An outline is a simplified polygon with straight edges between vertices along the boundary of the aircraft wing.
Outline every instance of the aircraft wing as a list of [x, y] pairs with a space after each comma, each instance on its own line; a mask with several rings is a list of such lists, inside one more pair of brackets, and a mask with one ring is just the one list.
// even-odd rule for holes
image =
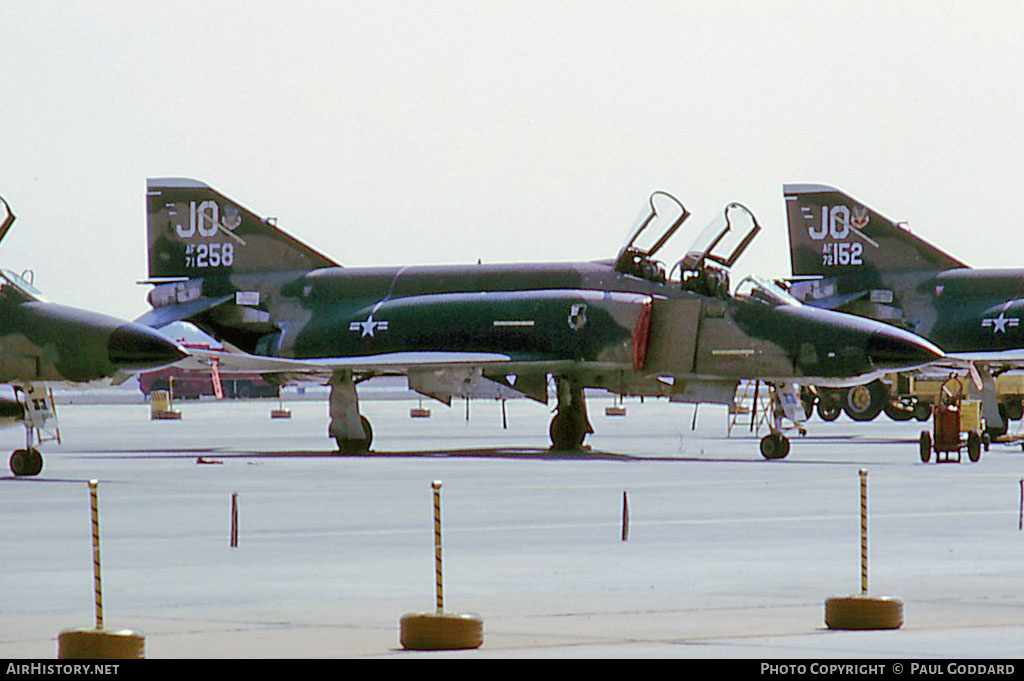
[[977, 365], [981, 365], [990, 371], [993, 366], [1008, 369], [1015, 369], [1024, 368], [1024, 348], [1001, 351], [994, 351], [988, 352], [982, 351], [955, 353], [947, 353], [943, 360], [936, 363], [939, 367], [952, 365], [952, 368], [960, 368], [967, 367], [972, 381], [979, 391], [983, 389], [983, 381]]
[[988, 352], [984, 351], [951, 353], [946, 353], [946, 360], [956, 360], [971, 363], [978, 362], [990, 364], [1005, 365], [1014, 365], [1020, 367], [1024, 367], [1024, 348], [1019, 348], [1001, 351], [994, 351]]
[[508, 363], [512, 359], [507, 355], [498, 353], [448, 352], [404, 352], [354, 357], [299, 359], [260, 356], [237, 351], [214, 350], [189, 348], [190, 357], [175, 365], [182, 368], [206, 370], [216, 362], [219, 373], [276, 373], [327, 377], [338, 371], [351, 371], [361, 373], [405, 374], [411, 369], [448, 368], [455, 366], [477, 366]]

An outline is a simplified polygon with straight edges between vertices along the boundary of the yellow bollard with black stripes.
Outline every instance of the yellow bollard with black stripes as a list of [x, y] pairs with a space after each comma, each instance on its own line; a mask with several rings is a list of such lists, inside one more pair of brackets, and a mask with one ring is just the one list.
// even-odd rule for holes
[[108, 630], [104, 628], [98, 501], [98, 480], [90, 480], [88, 484], [90, 489], [95, 619], [95, 628], [70, 629], [60, 632], [58, 639], [58, 659], [144, 659], [145, 638], [141, 634], [128, 630]]
[[860, 595], [838, 596], [827, 599], [825, 603], [825, 624], [829, 629], [840, 630], [870, 630], [899, 629], [903, 623], [903, 603], [898, 599], [889, 597], [868, 596], [868, 580], [867, 505], [867, 471], [862, 468], [859, 472], [860, 480], [861, 560], [861, 591]]
[[434, 481], [432, 485], [433, 495], [435, 563], [435, 592], [436, 610], [432, 612], [407, 613], [400, 618], [400, 642], [403, 648], [411, 650], [450, 650], [479, 648], [483, 642], [483, 621], [479, 615], [444, 612], [442, 557], [441, 513], [440, 493], [442, 485], [441, 481]]

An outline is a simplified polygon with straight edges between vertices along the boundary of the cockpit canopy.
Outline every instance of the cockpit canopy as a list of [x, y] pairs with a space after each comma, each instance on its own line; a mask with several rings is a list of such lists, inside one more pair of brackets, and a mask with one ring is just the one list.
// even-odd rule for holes
[[743, 279], [736, 288], [734, 295], [737, 299], [745, 299], [773, 307], [780, 305], [802, 306], [802, 303], [777, 283], [755, 275], [749, 275]]
[[6, 269], [0, 269], [0, 293], [11, 292], [24, 298], [43, 302], [47, 302], [46, 297], [37, 289], [33, 285], [29, 279], [23, 276], [31, 271], [26, 271], [22, 276]]
[[729, 292], [728, 269], [736, 262], [761, 229], [751, 212], [739, 203], [731, 203], [707, 225], [684, 256], [667, 274], [664, 264], [654, 258], [688, 218], [690, 214], [676, 198], [666, 192], [658, 191], [651, 195], [648, 208], [642, 213], [629, 241], [621, 249], [616, 261], [616, 271], [661, 283], [674, 282], [683, 288], [707, 295], [725, 297]]
[[730, 269], [760, 231], [760, 227], [752, 213], [742, 204], [732, 202], [704, 228], [684, 257], [677, 265], [683, 270], [700, 268], [708, 259]]
[[664, 282], [666, 278], [664, 264], [652, 258], [669, 240], [690, 215], [683, 205], [673, 196], [665, 192], [657, 191], [650, 196], [648, 209], [641, 214], [629, 240], [620, 251], [616, 260], [616, 270], [628, 274], [651, 280]]

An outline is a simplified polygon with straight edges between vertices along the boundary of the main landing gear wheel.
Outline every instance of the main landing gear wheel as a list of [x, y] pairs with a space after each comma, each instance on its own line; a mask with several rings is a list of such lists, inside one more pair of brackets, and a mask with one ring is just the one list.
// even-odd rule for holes
[[824, 421], [831, 422], [837, 419], [842, 410], [838, 395], [831, 391], [822, 390], [819, 395], [816, 409], [819, 417]]
[[898, 402], [890, 402], [885, 405], [883, 409], [885, 413], [891, 420], [899, 422], [908, 421], [914, 417], [914, 413], [912, 409]]
[[760, 451], [763, 457], [768, 460], [785, 458], [789, 454], [790, 444], [789, 439], [780, 433], [772, 433], [762, 438], [760, 445]]
[[43, 467], [43, 458], [39, 451], [34, 448], [26, 449], [21, 449], [15, 450], [12, 454], [9, 461], [11, 471], [18, 477], [27, 477], [39, 475]]
[[1010, 399], [1000, 404], [1001, 413], [1004, 415], [1004, 418], [1014, 421], [1020, 420], [1024, 415], [1024, 403], [1018, 398]]
[[365, 434], [365, 438], [359, 439], [349, 439], [338, 437], [335, 438], [339, 449], [339, 453], [344, 454], [362, 454], [368, 452], [373, 438], [373, 431], [370, 422], [366, 417], [361, 415], [360, 420], [363, 430]]
[[584, 422], [570, 411], [559, 411], [553, 418], [549, 427], [549, 434], [551, 441], [551, 450], [564, 451], [579, 449], [582, 445], [588, 431]]
[[887, 403], [887, 389], [880, 381], [876, 380], [866, 385], [850, 388], [842, 393], [842, 408], [849, 418], [855, 421], [870, 421], [877, 417]]
[[999, 426], [990, 426], [986, 425], [985, 433], [989, 436], [991, 442], [1007, 434], [1008, 427], [1005, 423]]

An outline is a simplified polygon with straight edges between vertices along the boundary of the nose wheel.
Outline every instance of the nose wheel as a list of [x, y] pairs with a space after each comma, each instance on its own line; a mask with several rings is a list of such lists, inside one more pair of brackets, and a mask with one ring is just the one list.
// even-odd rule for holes
[[777, 432], [766, 435], [760, 442], [760, 451], [763, 457], [768, 460], [785, 458], [788, 454], [790, 449], [790, 443], [787, 437], [781, 433]]
[[40, 452], [34, 448], [20, 449], [14, 451], [9, 459], [10, 468], [14, 475], [18, 477], [29, 477], [38, 475], [42, 471], [43, 465], [43, 458]]
[[568, 451], [580, 449], [587, 435], [594, 432], [587, 415], [585, 395], [581, 386], [567, 377], [556, 377], [555, 382], [558, 402], [557, 411], [549, 426], [549, 434], [551, 441], [551, 449], [555, 451]]

